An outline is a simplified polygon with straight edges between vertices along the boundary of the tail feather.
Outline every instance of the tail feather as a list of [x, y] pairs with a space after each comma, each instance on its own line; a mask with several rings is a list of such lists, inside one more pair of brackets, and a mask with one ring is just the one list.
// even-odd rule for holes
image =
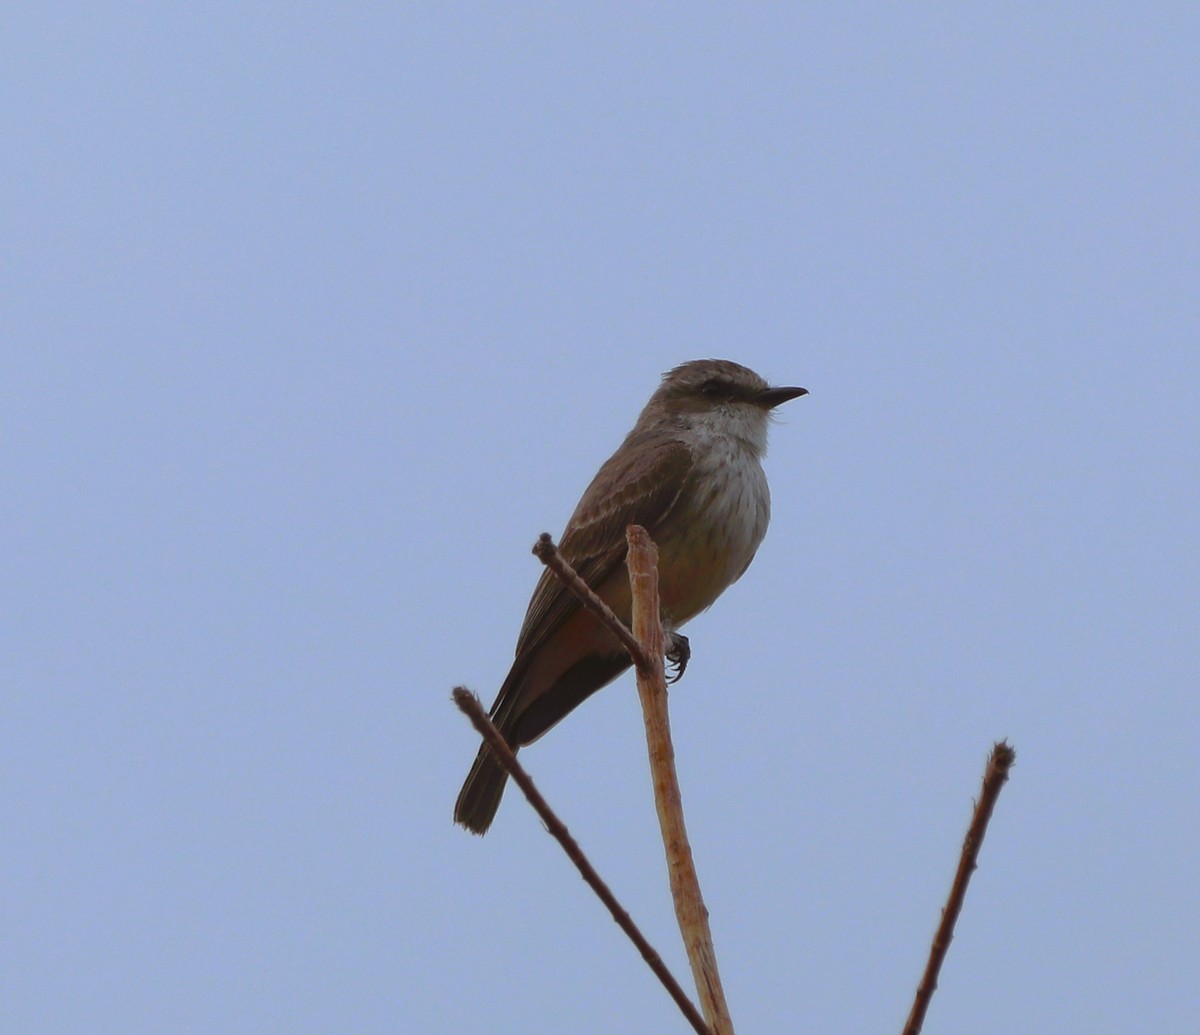
[[[526, 666], [519, 658], [503, 684], [491, 712], [492, 721], [515, 753], [519, 745], [533, 742], [592, 694], [630, 667], [632, 661], [622, 649], [610, 653], [590, 652], [579, 658], [538, 693], [530, 694], [525, 681], [528, 674]], [[456, 802], [454, 820], [475, 834], [484, 834], [494, 819], [509, 775], [485, 742], [481, 747]]]
[[[507, 780], [508, 774], [488, 745], [484, 742], [459, 794], [454, 811], [454, 821], [479, 836], [486, 833], [496, 815]], [[513, 747], [514, 754], [518, 748]]]

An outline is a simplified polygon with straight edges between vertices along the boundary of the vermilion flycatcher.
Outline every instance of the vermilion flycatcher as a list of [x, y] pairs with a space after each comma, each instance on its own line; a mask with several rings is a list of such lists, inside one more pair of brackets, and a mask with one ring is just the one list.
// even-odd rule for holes
[[[643, 525], [657, 545], [662, 622], [670, 634], [707, 607], [746, 571], [767, 530], [771, 498], [762, 465], [771, 411], [780, 404], [807, 393], [802, 387], [772, 387], [752, 370], [727, 360], [698, 360], [682, 364], [666, 374], [619, 449], [603, 464], [571, 516], [558, 547], [563, 557], [627, 625], [630, 620], [630, 588], [625, 562], [627, 525]], [[491, 718], [514, 751], [536, 739], [588, 697], [632, 665], [626, 649], [548, 569], [535, 589], [517, 642], [515, 660], [491, 710]], [[478, 835], [487, 831], [498, 808], [508, 775], [484, 743], [455, 803], [454, 820]]]

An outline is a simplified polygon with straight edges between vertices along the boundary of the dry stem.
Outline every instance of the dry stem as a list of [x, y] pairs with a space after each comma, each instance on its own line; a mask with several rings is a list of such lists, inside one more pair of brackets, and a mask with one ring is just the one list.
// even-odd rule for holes
[[709, 1035], [709, 1028], [669, 970], [591, 864], [564, 824], [551, 809], [502, 736], [488, 717], [477, 697], [465, 687], [456, 687], [452, 693], [454, 702], [468, 717], [477, 730], [488, 742], [505, 768], [588, 884], [608, 909], [613, 918], [635, 945], [642, 956], [697, 1032], [701, 1035]]
[[586, 583], [560, 554], [550, 534], [543, 532], [535, 544], [532, 551], [579, 599], [583, 605], [600, 619], [618, 638], [630, 653], [634, 663], [639, 669], [649, 667], [653, 662], [637, 638], [609, 607]]
[[980, 796], [962, 848], [959, 864], [946, 905], [943, 909], [940, 923], [932, 943], [926, 969], [916, 993], [913, 1006], [902, 1035], [919, 1035], [929, 1004], [936, 989], [938, 976], [953, 936], [955, 924], [961, 911], [971, 874], [976, 868], [979, 853], [993, 809], [1015, 759], [1015, 751], [1004, 740], [994, 745], [984, 777]]
[[637, 668], [637, 684], [643, 712], [656, 804], [667, 860], [671, 890], [678, 921], [700, 997], [701, 1007], [714, 1035], [732, 1035], [733, 1028], [720, 979], [708, 919], [686, 832], [670, 734], [664, 663], [665, 639], [660, 617], [656, 547], [643, 527], [632, 525], [627, 528], [628, 553], [627, 558], [632, 594], [632, 628], [650, 661], [649, 666]]

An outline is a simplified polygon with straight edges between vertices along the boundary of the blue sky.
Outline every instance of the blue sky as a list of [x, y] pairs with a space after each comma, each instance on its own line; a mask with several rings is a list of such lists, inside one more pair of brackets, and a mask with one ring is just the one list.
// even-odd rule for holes
[[[0, 1026], [7, 1032], [655, 1032], [684, 1030], [672, 1004], [513, 793], [484, 840], [451, 826], [451, 806], [476, 746], [448, 691], [463, 682], [490, 701], [505, 673], [538, 566], [528, 549], [542, 529], [558, 533], [596, 467], [618, 444], [663, 371], [689, 358], [728, 357], [812, 394], [787, 406], [772, 434], [773, 525], [748, 575], [689, 627], [694, 660], [671, 700], [680, 780], [731, 1009], [740, 1030], [898, 1031], [908, 1010], [990, 744], [1007, 736], [1018, 751], [925, 1031], [1187, 1031], [1200, 1015], [1200, 807], [1197, 796], [1200, 511], [1200, 169], [1194, 5], [817, 6], [615, 5], [116, 6], [14, 7], [1, 32], [2, 392], [0, 799], [5, 926]], [[666, 887], [633, 682], [626, 676], [521, 757], [668, 963], [687, 977]]]

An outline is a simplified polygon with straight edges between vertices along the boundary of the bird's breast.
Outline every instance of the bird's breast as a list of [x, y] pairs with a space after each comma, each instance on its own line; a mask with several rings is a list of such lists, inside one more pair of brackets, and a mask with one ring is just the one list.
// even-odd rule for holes
[[658, 533], [660, 586], [664, 615], [677, 626], [711, 605], [724, 589], [737, 580], [749, 565], [766, 532], [770, 513], [770, 496], [764, 472], [756, 456], [736, 447], [705, 449], [673, 511]]

